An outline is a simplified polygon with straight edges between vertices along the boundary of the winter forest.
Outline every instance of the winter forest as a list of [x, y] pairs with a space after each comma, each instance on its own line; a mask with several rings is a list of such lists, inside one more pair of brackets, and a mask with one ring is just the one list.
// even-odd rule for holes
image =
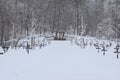
[[87, 35], [97, 37], [104, 37], [109, 39], [112, 38], [119, 38], [120, 36], [120, 1], [118, 0], [33, 0], [0, 0], [0, 44], [1, 46], [4, 41], [14, 40], [12, 39], [18, 39], [36, 34], [40, 36], [48, 36], [48, 34], [52, 36], [56, 31], [63, 31], [68, 35], [78, 35], [85, 36]]
[[120, 75], [119, 77], [120, 71], [120, 31], [120, 0], [0, 0], [0, 80], [120, 80]]

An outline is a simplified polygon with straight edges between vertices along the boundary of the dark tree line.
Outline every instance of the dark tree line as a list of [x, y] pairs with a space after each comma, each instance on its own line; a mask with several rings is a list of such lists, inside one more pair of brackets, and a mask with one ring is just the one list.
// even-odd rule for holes
[[120, 36], [120, 1], [118, 0], [0, 0], [0, 44], [1, 46], [3, 42], [6, 41], [13, 39], [17, 39], [23, 37], [30, 36], [35, 34], [44, 35], [51, 35], [55, 34], [56, 31], [64, 31], [69, 35], [79, 35], [83, 36], [87, 35], [99, 37], [104, 37], [111, 38], [116, 36], [118, 39]]

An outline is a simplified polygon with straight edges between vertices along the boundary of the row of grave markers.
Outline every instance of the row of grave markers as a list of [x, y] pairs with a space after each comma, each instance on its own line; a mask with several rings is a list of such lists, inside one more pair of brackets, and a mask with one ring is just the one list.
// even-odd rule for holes
[[[97, 50], [98, 54], [101, 50], [103, 53], [103, 55], [105, 55], [107, 51], [108, 51], [106, 47], [111, 47], [112, 45], [111, 41], [109, 44], [110, 45], [105, 45], [105, 42], [102, 43], [104, 44], [93, 43], [93, 41], [89, 43], [90, 46], [94, 45], [94, 46], [98, 51]], [[119, 52], [120, 48], [120, 44], [119, 46], [118, 42], [114, 49], [116, 51], [113, 53], [117, 54], [116, 58], [118, 59], [119, 58], [120, 50]], [[83, 47], [84, 45], [84, 49], [86, 45], [87, 47], [88, 43], [84, 41], [84, 38], [82, 43], [84, 44]], [[77, 43], [77, 41], [75, 41], [75, 43], [76, 45], [81, 46], [81, 43]], [[73, 43], [72, 40], [71, 43]], [[101, 47], [100, 48], [100, 46], [101, 46]]]
[[[10, 47], [11, 46], [2, 45], [1, 47], [3, 50], [3, 52], [0, 52], [1, 56], [2, 55], [8, 51]], [[28, 41], [26, 46], [20, 46], [24, 48], [22, 49], [26, 49], [26, 51], [29, 55], [30, 49], [33, 49], [30, 47], [30, 43], [29, 45]], [[40, 49], [46, 46], [47, 44], [45, 42], [41, 43], [39, 46], [38, 44], [39, 48]], [[51, 41], [48, 41], [48, 45], [52, 44], [51, 43]], [[20, 47], [15, 47], [15, 51], [17, 48], [19, 49]]]
[[[114, 49], [115, 49], [115, 52], [113, 53], [117, 54], [117, 58], [116, 56], [117, 60], [119, 57], [120, 50], [119, 52], [120, 48], [119, 44], [117, 44]], [[103, 51], [103, 54], [104, 56], [107, 50], [105, 46], [101, 46], [103, 47], [101, 49], [98, 45], [96, 48], [98, 51], [99, 54], [100, 50]]]

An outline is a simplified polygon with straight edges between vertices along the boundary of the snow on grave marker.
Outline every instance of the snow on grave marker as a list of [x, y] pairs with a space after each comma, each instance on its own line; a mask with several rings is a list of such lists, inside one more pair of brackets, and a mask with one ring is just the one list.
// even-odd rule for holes
[[28, 42], [27, 41], [27, 43], [26, 50], [29, 55], [30, 44], [29, 46]]
[[7, 46], [2, 46], [2, 48], [5, 54], [8, 50], [10, 48]]
[[81, 48], [85, 48], [85, 44], [84, 40], [85, 42], [84, 38], [82, 38], [78, 41], [80, 41], [80, 46]]
[[6, 41], [2, 44], [2, 48], [5, 54], [8, 50], [9, 48], [9, 47], [6, 42]]
[[99, 46], [97, 41], [95, 44], [94, 42], [94, 46], [98, 51], [99, 54], [101, 48]]
[[87, 46], [88, 45], [88, 41], [90, 40], [86, 39], [86, 41], [85, 45]]
[[98, 46], [96, 48], [98, 51], [99, 54], [101, 48]]
[[91, 47], [93, 43], [93, 40], [91, 40], [89, 44], [90, 46]]
[[120, 54], [119, 49], [120, 46], [117, 44], [117, 45], [114, 49], [117, 51], [113, 52], [117, 54], [117, 60], [119, 57], [119, 52]]
[[0, 48], [0, 55], [3, 55], [4, 53], [1, 47]]
[[110, 41], [109, 44], [110, 48], [112, 45], [112, 43]]
[[40, 50], [42, 47], [42, 42], [39, 46]]
[[103, 44], [101, 52], [102, 51], [103, 51], [103, 55], [105, 55], [106, 50], [107, 51], [104, 45]]

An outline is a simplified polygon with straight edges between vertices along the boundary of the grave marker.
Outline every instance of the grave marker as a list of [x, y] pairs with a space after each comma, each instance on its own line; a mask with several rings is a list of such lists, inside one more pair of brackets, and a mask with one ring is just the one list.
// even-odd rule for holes
[[102, 50], [100, 51], [103, 51], [103, 55], [105, 55], [106, 50], [107, 51], [105, 47], [106, 46], [102, 46]]

